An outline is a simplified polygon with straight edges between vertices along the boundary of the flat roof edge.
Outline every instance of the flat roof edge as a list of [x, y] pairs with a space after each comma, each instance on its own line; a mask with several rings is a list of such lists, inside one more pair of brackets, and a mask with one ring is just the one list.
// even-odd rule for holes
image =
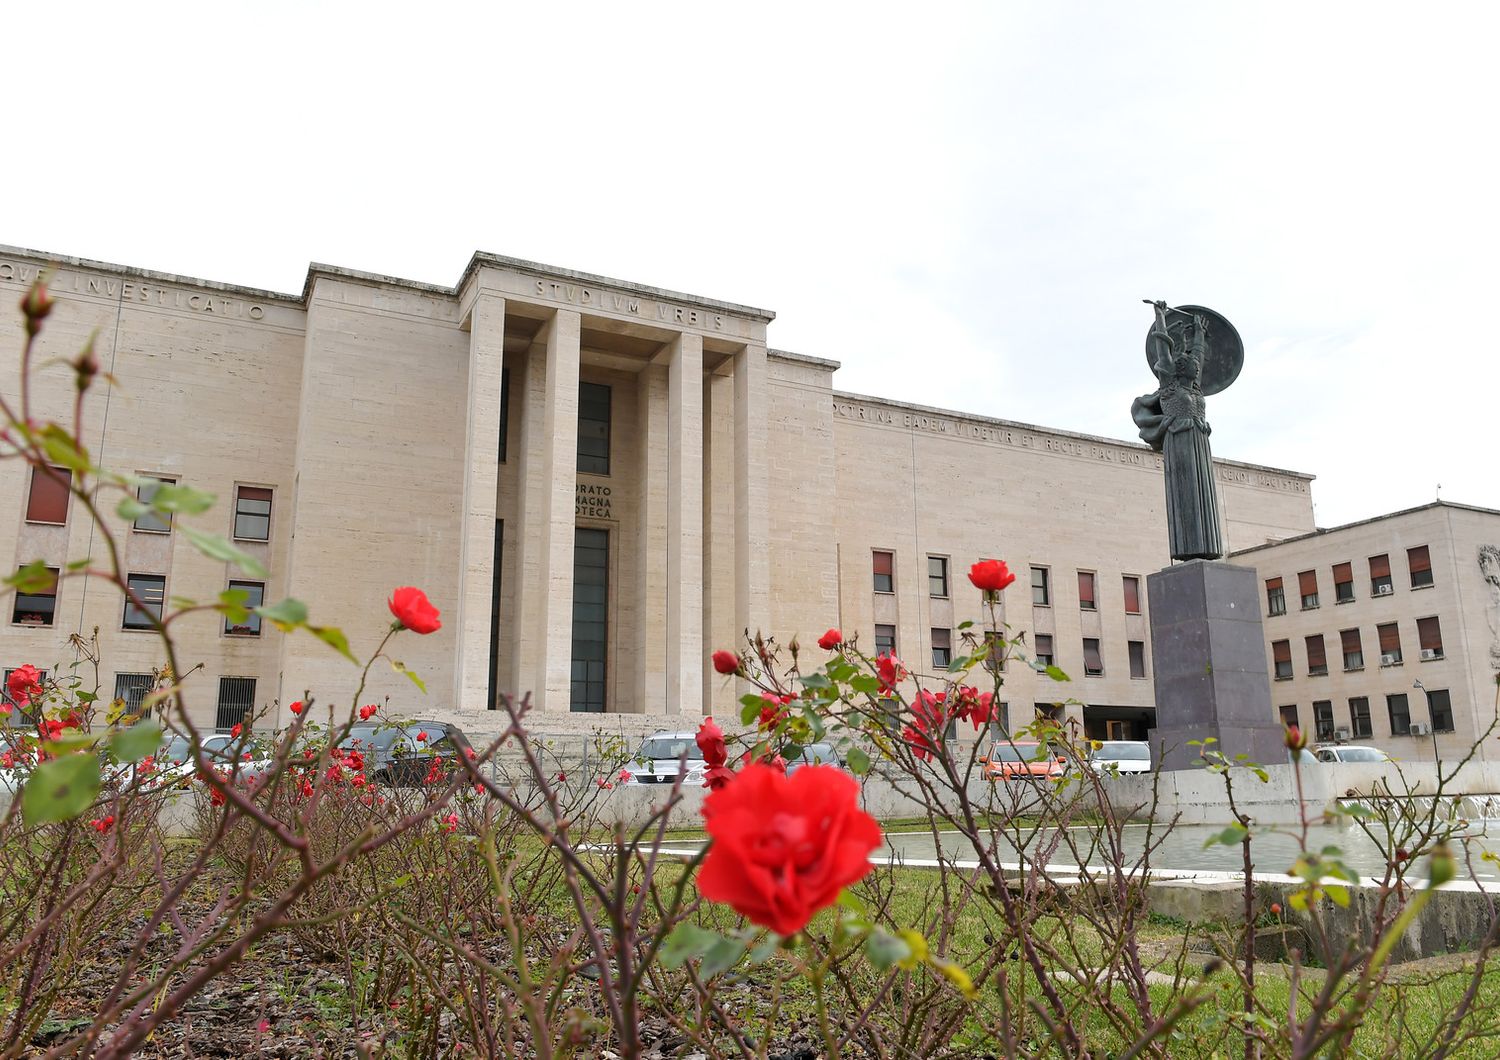
[[1500, 517], [1500, 510], [1440, 500], [1436, 500], [1421, 505], [1381, 514], [1327, 528], [1320, 528], [1301, 534], [1241, 549], [1229, 554], [1231, 558], [1271, 548], [1320, 537], [1438, 508], [1446, 508]]
[[303, 304], [303, 298], [294, 294], [137, 267], [32, 249], [0, 244], [0, 255], [26, 258], [58, 267], [69, 267], [158, 282], [200, 287], [265, 300]]

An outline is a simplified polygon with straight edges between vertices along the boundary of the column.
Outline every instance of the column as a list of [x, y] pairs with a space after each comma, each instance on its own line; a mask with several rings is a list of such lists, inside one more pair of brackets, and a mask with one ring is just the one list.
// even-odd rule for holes
[[541, 544], [541, 616], [537, 639], [542, 646], [535, 685], [542, 709], [565, 711], [570, 707], [572, 639], [573, 577], [575, 530], [578, 401], [581, 318], [576, 311], [558, 310], [549, 325], [545, 342], [546, 390], [543, 401], [540, 528], [545, 536]]
[[512, 379], [513, 400], [520, 419], [515, 450], [518, 489], [516, 526], [512, 532], [516, 545], [515, 577], [516, 587], [509, 651], [512, 662], [512, 686], [504, 690], [520, 697], [533, 692], [538, 699], [542, 694], [537, 661], [543, 656], [544, 642], [541, 638], [544, 585], [541, 575], [546, 537], [542, 521], [544, 495], [543, 460], [543, 421], [547, 394], [545, 330], [534, 340], [520, 366], [521, 372]]
[[714, 672], [708, 653], [719, 648], [735, 650], [741, 642], [736, 625], [734, 423], [733, 358], [704, 379], [704, 450], [703, 469], [704, 583], [703, 615], [704, 649], [700, 663], [705, 689], [705, 711], [724, 718], [736, 718], [735, 687]]
[[736, 628], [741, 631], [769, 633], [769, 456], [767, 450], [767, 427], [769, 408], [766, 348], [762, 345], [747, 345], [735, 356], [734, 379], [736, 563]]
[[703, 601], [702, 449], [703, 443], [703, 373], [701, 336], [683, 332], [671, 344], [668, 369], [669, 410], [668, 415], [667, 580], [667, 688], [666, 713], [701, 716], [703, 703], [703, 633], [701, 624]]
[[471, 311], [461, 543], [459, 592], [455, 620], [459, 640], [454, 703], [458, 709], [478, 710], [491, 708], [489, 684], [489, 660], [492, 631], [493, 562], [505, 305], [504, 298], [480, 292]]
[[668, 426], [668, 368], [654, 363], [646, 366], [638, 377], [638, 435], [641, 441], [637, 478], [639, 497], [637, 522], [635, 655], [638, 675], [633, 695], [635, 712], [659, 714], [665, 710], [667, 651], [664, 617], [667, 609], [667, 552]]

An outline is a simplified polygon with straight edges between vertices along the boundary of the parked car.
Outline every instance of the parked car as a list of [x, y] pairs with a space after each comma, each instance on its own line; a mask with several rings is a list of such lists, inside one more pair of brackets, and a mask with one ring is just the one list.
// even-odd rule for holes
[[650, 735], [623, 769], [630, 774], [629, 784], [672, 784], [677, 778], [680, 767], [684, 772], [684, 784], [701, 783], [707, 765], [696, 743], [696, 734], [692, 732], [674, 732], [662, 731]]
[[[186, 734], [170, 732], [165, 742], [153, 755], [154, 770], [149, 781], [149, 787], [169, 786], [189, 782], [197, 775], [197, 765], [191, 751], [191, 742]], [[264, 759], [243, 760], [243, 751], [237, 759], [234, 749], [235, 738], [226, 733], [202, 735], [202, 748], [210, 763], [225, 773], [233, 775], [253, 775], [269, 763]]]
[[1098, 771], [1112, 770], [1120, 774], [1147, 773], [1152, 770], [1150, 744], [1144, 741], [1105, 740], [1088, 754], [1088, 764]]
[[843, 769], [844, 763], [837, 751], [831, 744], [821, 743], [813, 743], [803, 747], [799, 755], [787, 761], [787, 775], [790, 776], [802, 766], [816, 764], [829, 764]]
[[1350, 762], [1369, 763], [1392, 762], [1391, 755], [1378, 748], [1361, 745], [1326, 745], [1314, 748], [1314, 753], [1318, 761], [1340, 763]]
[[338, 746], [346, 750], [358, 750], [364, 758], [365, 774], [377, 783], [398, 787], [417, 787], [423, 785], [431, 769], [434, 756], [450, 759], [457, 755], [467, 755], [472, 749], [470, 742], [457, 726], [445, 722], [420, 720], [391, 725], [356, 725]]
[[988, 754], [981, 759], [986, 777], [993, 781], [1037, 781], [1063, 776], [1067, 758], [1056, 754], [1035, 741], [1014, 741], [998, 738], [991, 747]]

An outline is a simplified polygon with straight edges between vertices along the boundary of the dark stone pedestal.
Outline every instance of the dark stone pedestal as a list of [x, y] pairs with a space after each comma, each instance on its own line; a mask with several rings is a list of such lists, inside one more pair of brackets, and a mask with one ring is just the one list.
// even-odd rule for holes
[[1259, 577], [1254, 569], [1219, 562], [1190, 561], [1147, 576], [1158, 726], [1150, 736], [1154, 752], [1164, 747], [1160, 769], [1188, 768], [1201, 764], [1199, 748], [1189, 747], [1187, 742], [1215, 737], [1217, 749], [1231, 758], [1242, 753], [1261, 765], [1273, 765], [1287, 762], [1282, 728], [1271, 701], [1270, 683], [1259, 598]]

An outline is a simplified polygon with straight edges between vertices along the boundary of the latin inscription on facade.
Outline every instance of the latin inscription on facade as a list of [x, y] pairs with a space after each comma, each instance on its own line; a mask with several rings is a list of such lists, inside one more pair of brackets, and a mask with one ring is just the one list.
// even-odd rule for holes
[[[53, 295], [81, 294], [211, 316], [259, 321], [265, 317], [265, 306], [210, 290], [186, 290], [141, 280], [103, 274], [81, 273], [65, 268], [53, 271], [50, 288]], [[30, 262], [0, 260], [0, 281], [30, 285], [46, 267]]]
[[535, 280], [535, 292], [537, 296], [586, 308], [596, 308], [650, 320], [709, 330], [724, 330], [724, 318], [721, 314], [597, 289], [578, 284], [543, 280]]
[[609, 520], [613, 519], [611, 508], [611, 487], [603, 484], [579, 482], [576, 489], [575, 512], [576, 517]]

